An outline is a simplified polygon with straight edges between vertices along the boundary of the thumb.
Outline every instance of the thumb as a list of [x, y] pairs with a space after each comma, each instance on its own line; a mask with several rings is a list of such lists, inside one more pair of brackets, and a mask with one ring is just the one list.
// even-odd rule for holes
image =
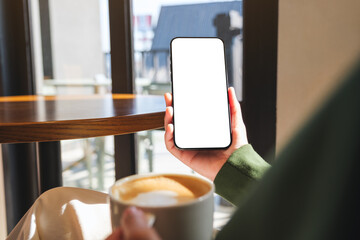
[[160, 239], [156, 232], [153, 228], [149, 227], [147, 221], [146, 217], [143, 211], [140, 210], [135, 207], [128, 207], [124, 212], [121, 220], [121, 224], [125, 240], [135, 240], [139, 239], [146, 240], [144, 239], [153, 240], [158, 240]]
[[139, 209], [135, 207], [128, 207], [124, 212], [122, 216], [121, 223], [122, 227], [124, 228], [124, 232], [126, 232], [132, 229], [145, 228], [147, 227], [147, 224], [145, 214]]

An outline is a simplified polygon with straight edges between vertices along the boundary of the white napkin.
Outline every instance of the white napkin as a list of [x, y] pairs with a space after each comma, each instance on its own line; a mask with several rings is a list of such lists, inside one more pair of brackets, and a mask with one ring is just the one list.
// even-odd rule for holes
[[104, 239], [111, 233], [110, 210], [107, 198], [107, 194], [91, 190], [67, 187], [58, 187], [50, 190], [41, 195], [19, 222], [9, 235], [8, 239], [69, 239], [87, 239], [91, 240]]

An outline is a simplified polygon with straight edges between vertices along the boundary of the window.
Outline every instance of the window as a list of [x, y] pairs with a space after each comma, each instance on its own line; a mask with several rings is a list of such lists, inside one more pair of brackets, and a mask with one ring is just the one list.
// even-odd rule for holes
[[[37, 94], [44, 95], [66, 95], [106, 94], [111, 93], [111, 69], [108, 0], [38, 0], [31, 1], [33, 31], [35, 67], [36, 71]], [[107, 191], [109, 187], [115, 181], [113, 154], [114, 156], [114, 145], [113, 136], [97, 138], [61, 141], [61, 149], [63, 172], [63, 185], [68, 186], [73, 186]]]

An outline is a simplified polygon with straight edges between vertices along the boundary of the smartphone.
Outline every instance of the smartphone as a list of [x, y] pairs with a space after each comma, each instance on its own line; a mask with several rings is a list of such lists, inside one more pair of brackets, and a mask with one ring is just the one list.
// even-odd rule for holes
[[170, 44], [171, 75], [172, 87], [174, 116], [173, 120], [174, 126], [174, 142], [176, 147], [182, 149], [227, 149], [231, 144], [231, 129], [227, 77], [225, 58], [225, 50], [223, 41], [218, 38], [200, 38], [178, 37], [173, 39]]

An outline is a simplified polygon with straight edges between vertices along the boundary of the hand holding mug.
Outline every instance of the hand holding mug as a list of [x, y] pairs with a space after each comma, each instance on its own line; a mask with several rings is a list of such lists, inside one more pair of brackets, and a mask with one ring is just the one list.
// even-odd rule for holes
[[[112, 227], [116, 234], [126, 236], [126, 231], [137, 232], [138, 236], [149, 234], [155, 237], [153, 230], [149, 225], [149, 220], [153, 220], [153, 226], [161, 238], [175, 240], [206, 240], [211, 239], [213, 226], [214, 194], [214, 186], [212, 182], [204, 178], [192, 175], [182, 174], [153, 174], [147, 174], [135, 175], [118, 180], [110, 189], [110, 206]], [[136, 206], [139, 210], [135, 210], [132, 206]], [[147, 220], [143, 219], [145, 215]], [[116, 230], [120, 226], [120, 230]]]

